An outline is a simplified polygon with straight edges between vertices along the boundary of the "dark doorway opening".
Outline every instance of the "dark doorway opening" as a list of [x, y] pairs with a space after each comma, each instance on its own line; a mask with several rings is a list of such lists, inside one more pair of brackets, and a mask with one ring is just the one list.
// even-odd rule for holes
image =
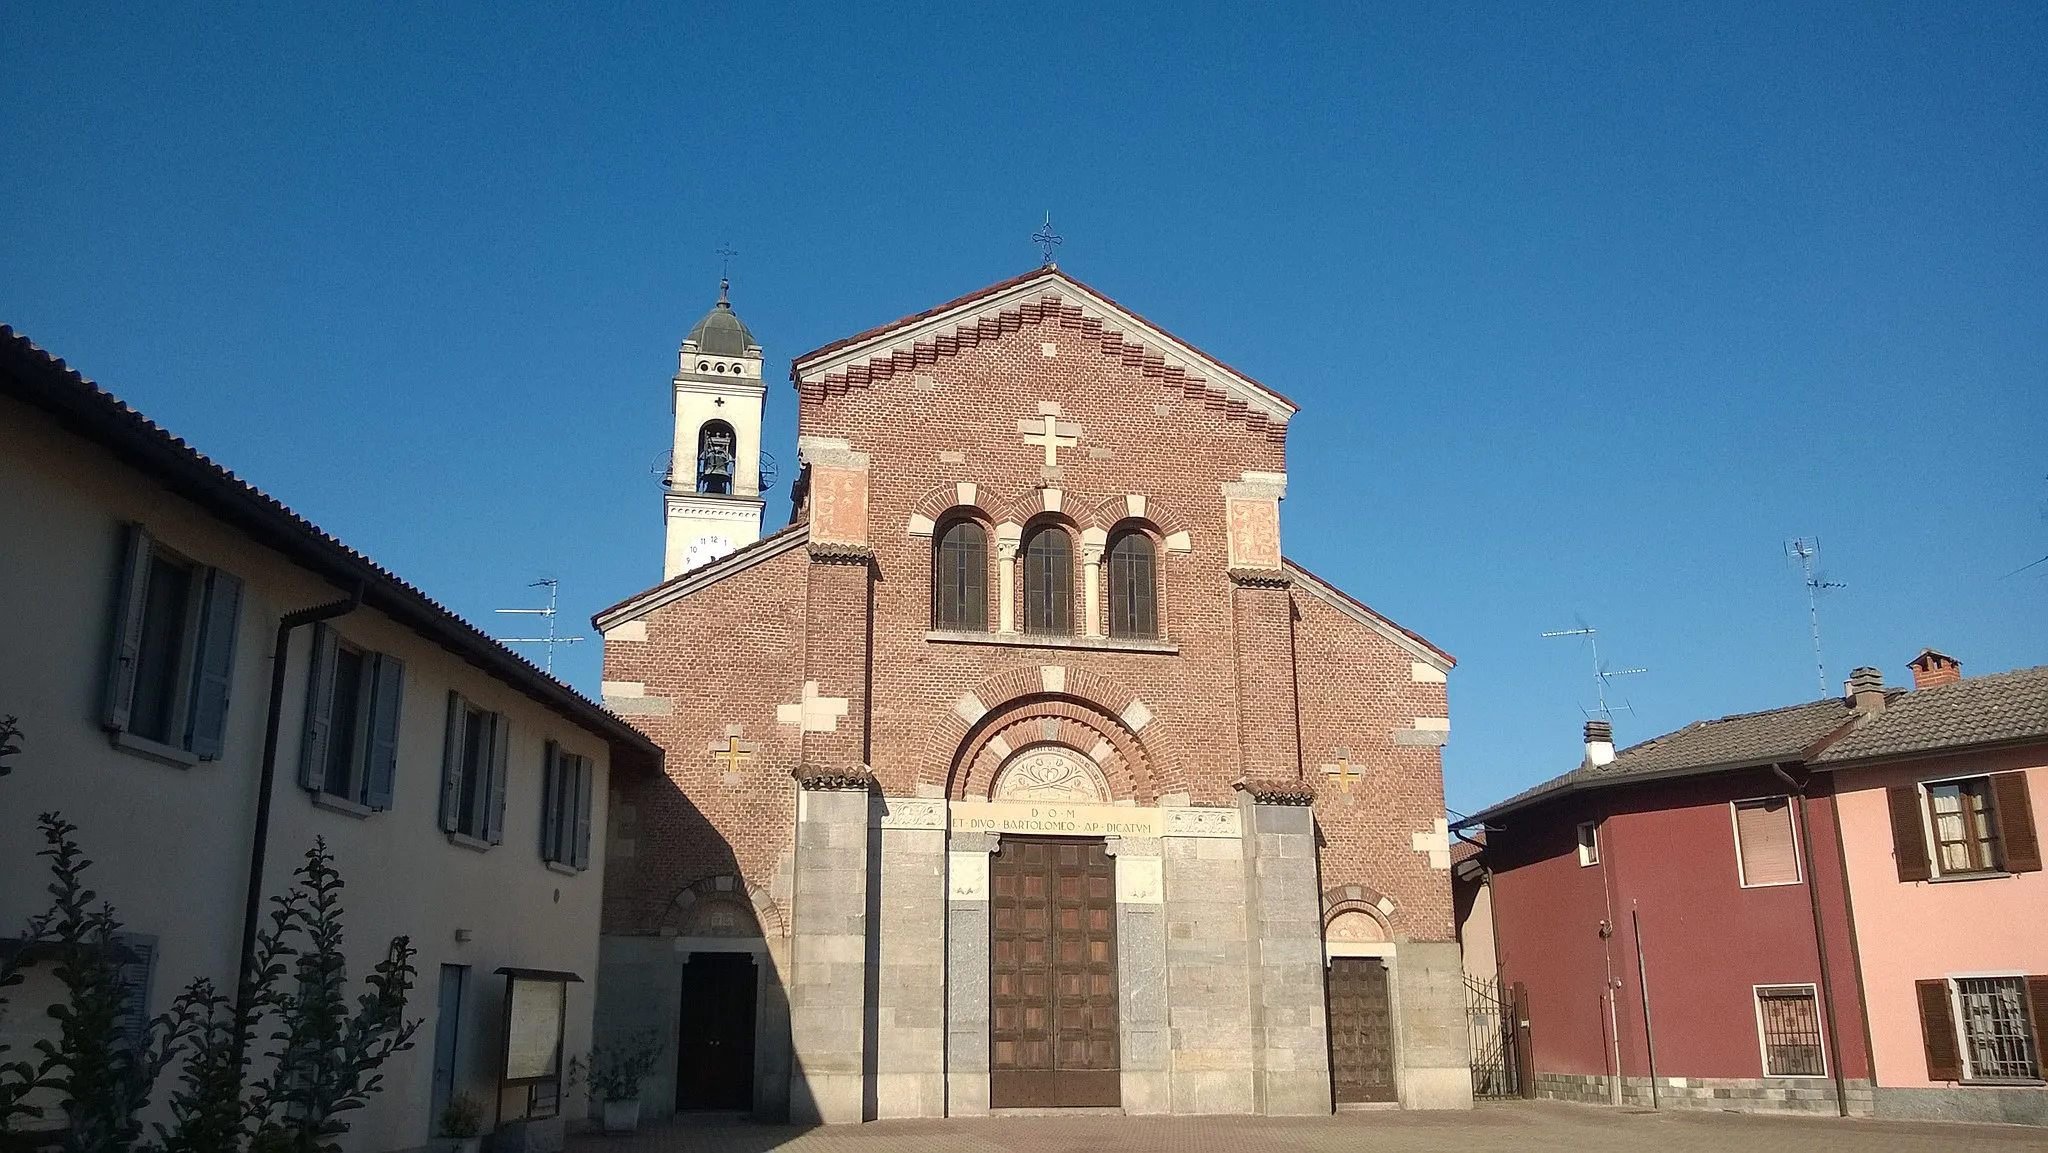
[[750, 953], [719, 953], [695, 952], [682, 969], [676, 1107], [678, 1111], [752, 1111], [757, 973], [755, 957]]
[[991, 1107], [1117, 1106], [1121, 1103], [1114, 886], [1114, 864], [1102, 841], [1004, 836], [991, 866], [991, 1066], [989, 1088]]
[[1392, 1027], [1387, 969], [1378, 957], [1339, 957], [1331, 959], [1327, 977], [1328, 1014], [1333, 1097], [1336, 1103], [1394, 1102], [1397, 1096], [1393, 1072]]

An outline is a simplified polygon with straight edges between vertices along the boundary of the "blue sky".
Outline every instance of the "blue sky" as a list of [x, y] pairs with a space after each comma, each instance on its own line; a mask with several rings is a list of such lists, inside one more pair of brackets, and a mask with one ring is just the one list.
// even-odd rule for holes
[[[1923, 644], [1956, 654], [1969, 674], [2048, 662], [2048, 565], [2005, 576], [2048, 550], [2048, 11], [2038, 5], [1182, 6], [1165, 22], [1152, 6], [700, 6], [565, 13], [552, 6], [247, 6], [194, 15], [19, 2], [0, 18], [0, 316], [181, 435], [487, 628], [543, 573], [558, 577], [572, 622], [660, 577], [660, 497], [651, 466], [668, 442], [674, 345], [714, 297], [720, 244], [738, 248], [733, 295], [783, 381], [789, 356], [1032, 267], [1031, 231], [1052, 212], [1064, 268], [1297, 400], [1284, 528], [1290, 554], [1453, 653], [1449, 803], [1466, 811], [1572, 766], [1592, 684], [1582, 646], [1538, 634], [1592, 621], [1625, 681], [1624, 744], [1703, 718], [1816, 696], [1804, 597], [1782, 542], [1817, 535], [1836, 589], [1822, 604], [1829, 682], [1868, 662], [1898, 682]], [[779, 384], [769, 398], [770, 448], [793, 462], [793, 393]], [[558, 667], [594, 693], [596, 643], [569, 649]]]

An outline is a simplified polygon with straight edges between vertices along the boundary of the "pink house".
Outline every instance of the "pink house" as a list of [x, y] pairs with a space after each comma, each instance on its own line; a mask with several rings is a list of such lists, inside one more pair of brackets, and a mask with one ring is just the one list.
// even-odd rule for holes
[[1878, 1115], [2048, 1124], [2048, 1057], [2041, 1048], [2048, 1031], [2048, 873], [2043, 872], [2037, 816], [2048, 799], [2048, 666], [1962, 680], [1955, 660], [1929, 649], [1912, 663], [1916, 687], [1871, 697], [1870, 717], [1809, 762], [1831, 776], [1851, 905]]

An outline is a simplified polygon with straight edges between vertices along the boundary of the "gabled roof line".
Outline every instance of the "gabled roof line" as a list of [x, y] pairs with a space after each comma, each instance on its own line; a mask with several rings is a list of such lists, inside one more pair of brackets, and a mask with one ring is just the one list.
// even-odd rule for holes
[[799, 523], [788, 526], [706, 564], [679, 574], [595, 613], [591, 618], [593, 626], [602, 632], [630, 621], [804, 544], [808, 541], [808, 524]]
[[1394, 622], [1308, 570], [1292, 559], [1283, 559], [1284, 569], [1300, 579], [1301, 585], [1338, 610], [1398, 645], [1418, 659], [1448, 673], [1456, 663], [1456, 658], [1412, 631]]
[[623, 750], [658, 768], [663, 753], [647, 737], [411, 585], [200, 452], [7, 325], [0, 325], [0, 392], [47, 414], [64, 430], [98, 446], [221, 523], [340, 588], [364, 587], [364, 604], [612, 745], [615, 757]]
[[973, 320], [1052, 295], [1064, 302], [1079, 295], [1082, 315], [1100, 321], [1104, 336], [1112, 334], [1161, 358], [1182, 373], [1238, 401], [1270, 423], [1283, 426], [1299, 408], [1288, 398], [1224, 363], [1051, 265], [976, 291], [927, 310], [826, 345], [798, 357], [792, 362], [791, 381], [798, 386], [813, 385], [866, 364], [952, 333]]

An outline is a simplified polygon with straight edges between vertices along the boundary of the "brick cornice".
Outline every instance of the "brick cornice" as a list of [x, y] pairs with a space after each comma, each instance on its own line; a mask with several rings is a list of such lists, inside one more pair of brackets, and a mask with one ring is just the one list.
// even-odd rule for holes
[[1314, 790], [1304, 782], [1263, 779], [1241, 779], [1233, 783], [1234, 788], [1247, 794], [1255, 803], [1262, 804], [1306, 807], [1312, 805], [1315, 798]]
[[1126, 310], [1102, 294], [1050, 267], [798, 357], [790, 376], [803, 400], [816, 401], [904, 373], [1025, 328], [1051, 324], [1092, 344], [1104, 358], [1116, 360], [1206, 406], [1220, 409], [1276, 443], [1284, 443], [1286, 423], [1297, 409], [1291, 401]]
[[842, 791], [875, 792], [878, 788], [874, 774], [864, 766], [848, 768], [832, 768], [800, 764], [790, 772], [804, 790], [821, 792]]
[[1228, 575], [1232, 582], [1240, 587], [1257, 588], [1284, 589], [1290, 587], [1292, 581], [1288, 574], [1282, 570], [1232, 568], [1228, 570]]

